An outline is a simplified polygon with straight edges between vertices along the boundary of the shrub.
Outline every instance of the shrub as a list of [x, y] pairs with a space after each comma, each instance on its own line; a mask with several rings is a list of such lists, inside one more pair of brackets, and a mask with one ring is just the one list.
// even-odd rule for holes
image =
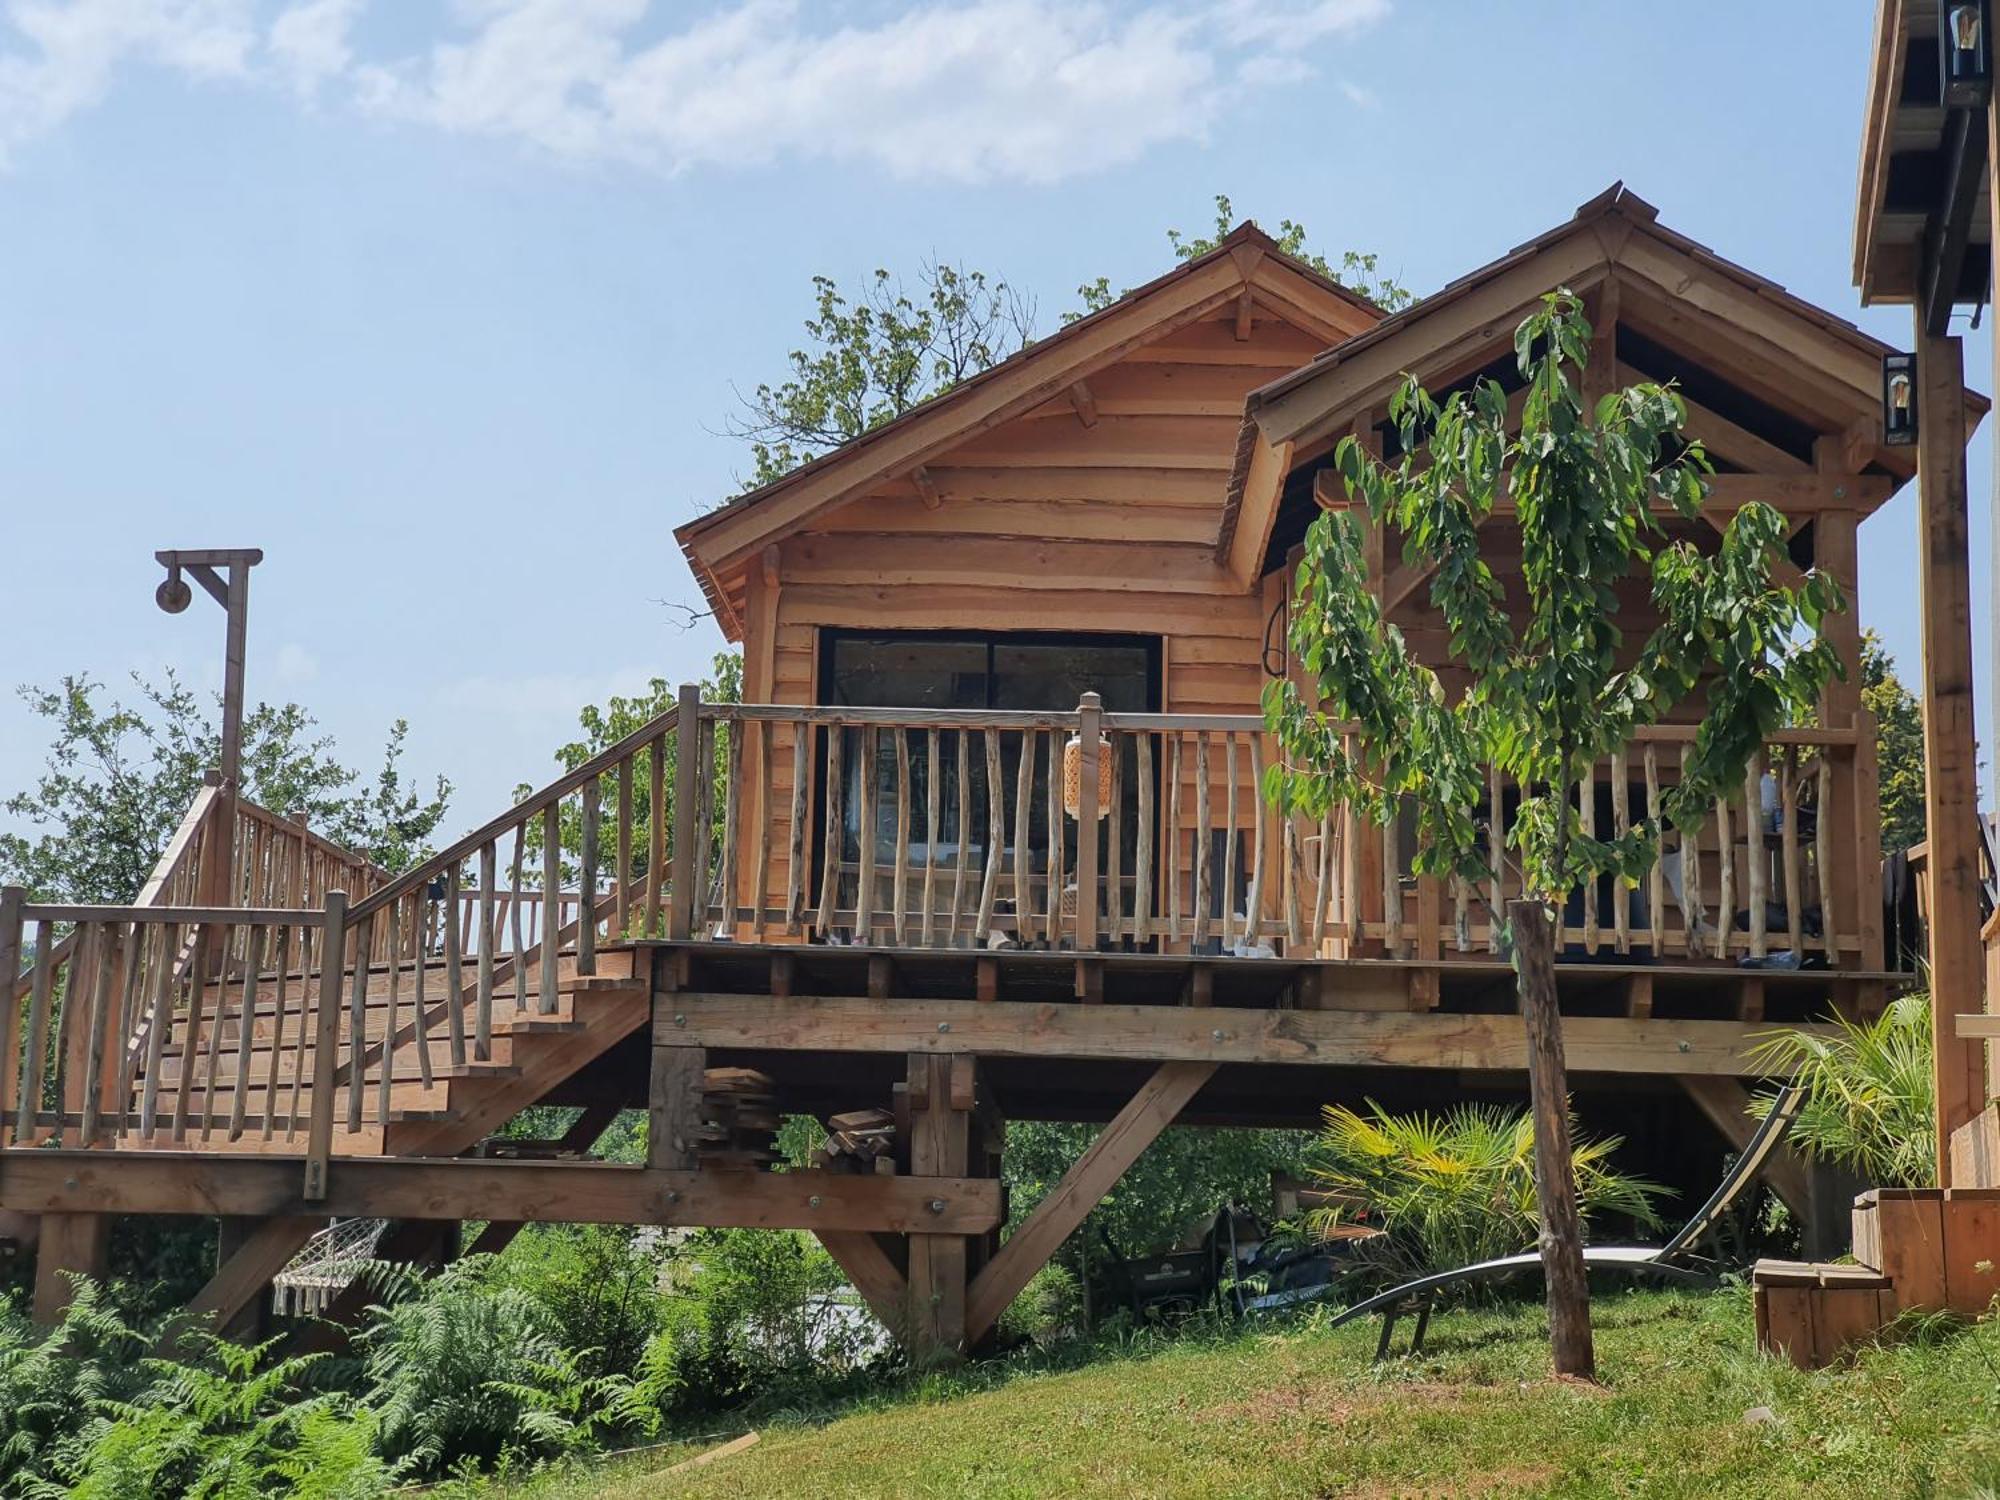
[[[1393, 1116], [1371, 1102], [1365, 1115], [1343, 1106], [1327, 1106], [1322, 1129], [1308, 1157], [1309, 1169], [1321, 1186], [1366, 1209], [1382, 1234], [1357, 1246], [1356, 1263], [1385, 1283], [1520, 1252], [1533, 1246], [1540, 1232], [1534, 1177], [1534, 1126], [1526, 1109], [1467, 1105], [1440, 1116], [1424, 1112]], [[1575, 1138], [1573, 1151], [1580, 1212], [1587, 1218], [1613, 1213], [1652, 1228], [1659, 1225], [1654, 1203], [1665, 1191], [1649, 1181], [1616, 1171], [1608, 1164], [1622, 1140]], [[1315, 1210], [1308, 1223], [1322, 1232], [1345, 1220], [1346, 1209]]]
[[[1928, 995], [1914, 994], [1895, 999], [1875, 1020], [1855, 1022], [1836, 1016], [1834, 1033], [1826, 1036], [1790, 1030], [1767, 1033], [1749, 1053], [1753, 1064], [1774, 1074], [1791, 1074], [1803, 1093], [1789, 1139], [1808, 1155], [1851, 1168], [1873, 1185], [1924, 1188], [1935, 1184], [1936, 1158], [1931, 1008]], [[1757, 1099], [1753, 1111], [1760, 1117], [1769, 1111], [1775, 1093]]]
[[493, 1273], [496, 1283], [518, 1287], [549, 1311], [570, 1347], [583, 1352], [580, 1368], [589, 1376], [627, 1373], [637, 1366], [649, 1342], [664, 1324], [665, 1302], [659, 1287], [662, 1260], [634, 1231], [621, 1225], [530, 1225], [499, 1257]]
[[648, 1352], [644, 1377], [670, 1393], [679, 1408], [709, 1409], [746, 1397], [764, 1405], [823, 1400], [871, 1366], [885, 1343], [880, 1327], [859, 1303], [835, 1262], [816, 1241], [801, 1233], [760, 1230], [704, 1230], [689, 1236], [678, 1248], [665, 1328]]
[[1080, 1283], [1072, 1271], [1053, 1260], [1036, 1273], [999, 1318], [999, 1332], [1005, 1340], [1029, 1340], [1044, 1348], [1072, 1332], [1080, 1324], [1083, 1307]]
[[[312, 1368], [324, 1356], [308, 1356], [264, 1364], [276, 1341], [251, 1348], [194, 1333], [200, 1356], [190, 1361], [157, 1358], [144, 1361], [155, 1382], [133, 1401], [101, 1401], [67, 1461], [59, 1460], [74, 1496], [87, 1500], [123, 1500], [136, 1496], [197, 1496], [223, 1500], [260, 1500], [270, 1492], [297, 1492], [294, 1483], [273, 1484], [306, 1471], [317, 1495], [370, 1495], [386, 1485], [390, 1472], [369, 1451], [326, 1443], [327, 1428], [350, 1417], [345, 1397], [305, 1392]], [[309, 1421], [314, 1424], [315, 1453], [301, 1454], [301, 1437]]]
[[0, 1303], [0, 1496], [30, 1496], [54, 1487], [56, 1466], [81, 1440], [95, 1413], [105, 1404], [133, 1400], [148, 1388], [152, 1377], [141, 1362], [151, 1338], [120, 1315], [99, 1284], [80, 1278], [63, 1321], [45, 1335], [36, 1334], [17, 1302]]
[[539, 1459], [591, 1445], [607, 1427], [616, 1426], [629, 1381], [585, 1373], [582, 1354], [568, 1346], [556, 1315], [527, 1292], [498, 1279], [492, 1257], [476, 1256], [455, 1263], [433, 1276], [402, 1275], [389, 1278], [390, 1298], [368, 1309], [367, 1324], [358, 1336], [370, 1404], [379, 1420], [378, 1446], [385, 1456], [426, 1472], [438, 1472], [467, 1459], [486, 1465], [505, 1456]]

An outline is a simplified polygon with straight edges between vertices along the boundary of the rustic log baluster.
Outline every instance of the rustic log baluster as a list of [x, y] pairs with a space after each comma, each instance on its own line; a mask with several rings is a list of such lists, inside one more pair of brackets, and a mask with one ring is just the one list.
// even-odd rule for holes
[[1805, 886], [1798, 829], [1798, 806], [1799, 784], [1797, 747], [1786, 746], [1780, 761], [1781, 853], [1789, 948], [1796, 957], [1804, 952], [1803, 911]]
[[1135, 735], [1138, 808], [1138, 826], [1136, 832], [1133, 932], [1135, 945], [1142, 948], [1151, 940], [1152, 918], [1155, 900], [1154, 862], [1154, 808], [1153, 735], [1150, 730]]
[[821, 891], [815, 926], [819, 936], [826, 938], [833, 930], [840, 879], [844, 840], [844, 825], [842, 816], [844, 728], [838, 723], [827, 726], [826, 801], [823, 839]]
[[1753, 958], [1762, 959], [1768, 955], [1768, 936], [1767, 879], [1768, 875], [1767, 824], [1762, 804], [1763, 755], [1759, 753], [1752, 756], [1745, 772], [1745, 851], [1750, 930], [1750, 951]]
[[1208, 942], [1210, 927], [1212, 841], [1211, 832], [1209, 737], [1205, 730], [1195, 735], [1195, 825], [1194, 829], [1192, 941], [1198, 948]]
[[804, 924], [807, 878], [806, 860], [811, 783], [810, 761], [814, 732], [812, 726], [802, 723], [794, 726], [791, 817], [788, 844], [785, 929], [788, 935], [799, 935]]
[[927, 949], [933, 945], [937, 864], [938, 852], [942, 842], [940, 824], [941, 789], [940, 785], [941, 763], [939, 732], [935, 726], [926, 730], [925, 841], [926, 852], [921, 901], [920, 944]]

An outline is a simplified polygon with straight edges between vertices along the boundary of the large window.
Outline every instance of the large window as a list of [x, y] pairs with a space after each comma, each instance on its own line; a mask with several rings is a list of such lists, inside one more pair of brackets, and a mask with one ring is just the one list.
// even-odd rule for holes
[[[822, 631], [820, 672], [821, 702], [828, 706], [1074, 711], [1083, 692], [1096, 691], [1109, 712], [1153, 712], [1160, 707], [1161, 652], [1159, 638], [1110, 634], [881, 632]], [[913, 862], [954, 860], [962, 840], [976, 859], [984, 857], [989, 806], [983, 743], [968, 744], [970, 818], [959, 828], [958, 735], [946, 732], [940, 739], [939, 828], [927, 827], [929, 737], [922, 731], [909, 731]], [[893, 859], [896, 809], [896, 763], [892, 740], [885, 734], [877, 747], [872, 839], [878, 859]], [[860, 760], [857, 735], [850, 730], [843, 762], [846, 859], [860, 857]], [[1047, 847], [1047, 736], [1036, 735], [1029, 841], [1039, 861]], [[1000, 737], [1007, 806], [1012, 809], [1023, 736], [1011, 731]], [[1130, 773], [1124, 779], [1126, 843], [1136, 837], [1136, 778]]]

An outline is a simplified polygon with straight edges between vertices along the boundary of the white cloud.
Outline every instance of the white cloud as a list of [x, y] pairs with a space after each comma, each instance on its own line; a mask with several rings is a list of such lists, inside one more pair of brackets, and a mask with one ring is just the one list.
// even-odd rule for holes
[[0, 163], [21, 144], [50, 131], [104, 99], [120, 66], [147, 62], [195, 78], [242, 76], [257, 36], [253, 0], [72, 0], [13, 0], [1, 11], [0, 50]]
[[281, 11], [271, 23], [266, 46], [280, 69], [301, 93], [310, 96], [323, 81], [345, 73], [353, 59], [348, 35], [366, 0], [300, 0]]
[[687, 23], [651, 0], [458, 0], [450, 32], [399, 55], [366, 55], [353, 38], [366, 0], [289, 0], [265, 23], [253, 0], [84, 0], [58, 17], [96, 16], [94, 46], [72, 37], [50, 44], [52, 6], [16, 0], [5, 14], [28, 47], [9, 50], [0, 27], [0, 153], [102, 98], [115, 67], [128, 58], [201, 74], [242, 74], [257, 40], [254, 73], [314, 98], [330, 90], [374, 118], [505, 139], [566, 160], [623, 162], [667, 171], [754, 166], [780, 159], [858, 163], [908, 178], [1051, 180], [1125, 162], [1166, 141], [1197, 139], [1246, 91], [1292, 85], [1311, 74], [1314, 53], [1385, 18], [1389, 0], [883, 0], [863, 21], [841, 21], [835, 7], [794, 0], [727, 0]]
[[1379, 104], [1379, 96], [1372, 90], [1351, 80], [1342, 79], [1338, 81], [1338, 89], [1349, 102], [1362, 109], [1373, 109]]

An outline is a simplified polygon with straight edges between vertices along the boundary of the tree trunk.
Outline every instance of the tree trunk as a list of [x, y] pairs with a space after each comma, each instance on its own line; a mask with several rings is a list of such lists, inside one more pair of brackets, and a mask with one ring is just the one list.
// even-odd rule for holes
[[1567, 1116], [1567, 1083], [1554, 968], [1554, 929], [1545, 903], [1526, 899], [1508, 903], [1521, 1005], [1527, 1031], [1538, 1203], [1542, 1225], [1540, 1247], [1545, 1273], [1554, 1365], [1557, 1374], [1594, 1378], [1594, 1355], [1589, 1312], [1589, 1298]]

